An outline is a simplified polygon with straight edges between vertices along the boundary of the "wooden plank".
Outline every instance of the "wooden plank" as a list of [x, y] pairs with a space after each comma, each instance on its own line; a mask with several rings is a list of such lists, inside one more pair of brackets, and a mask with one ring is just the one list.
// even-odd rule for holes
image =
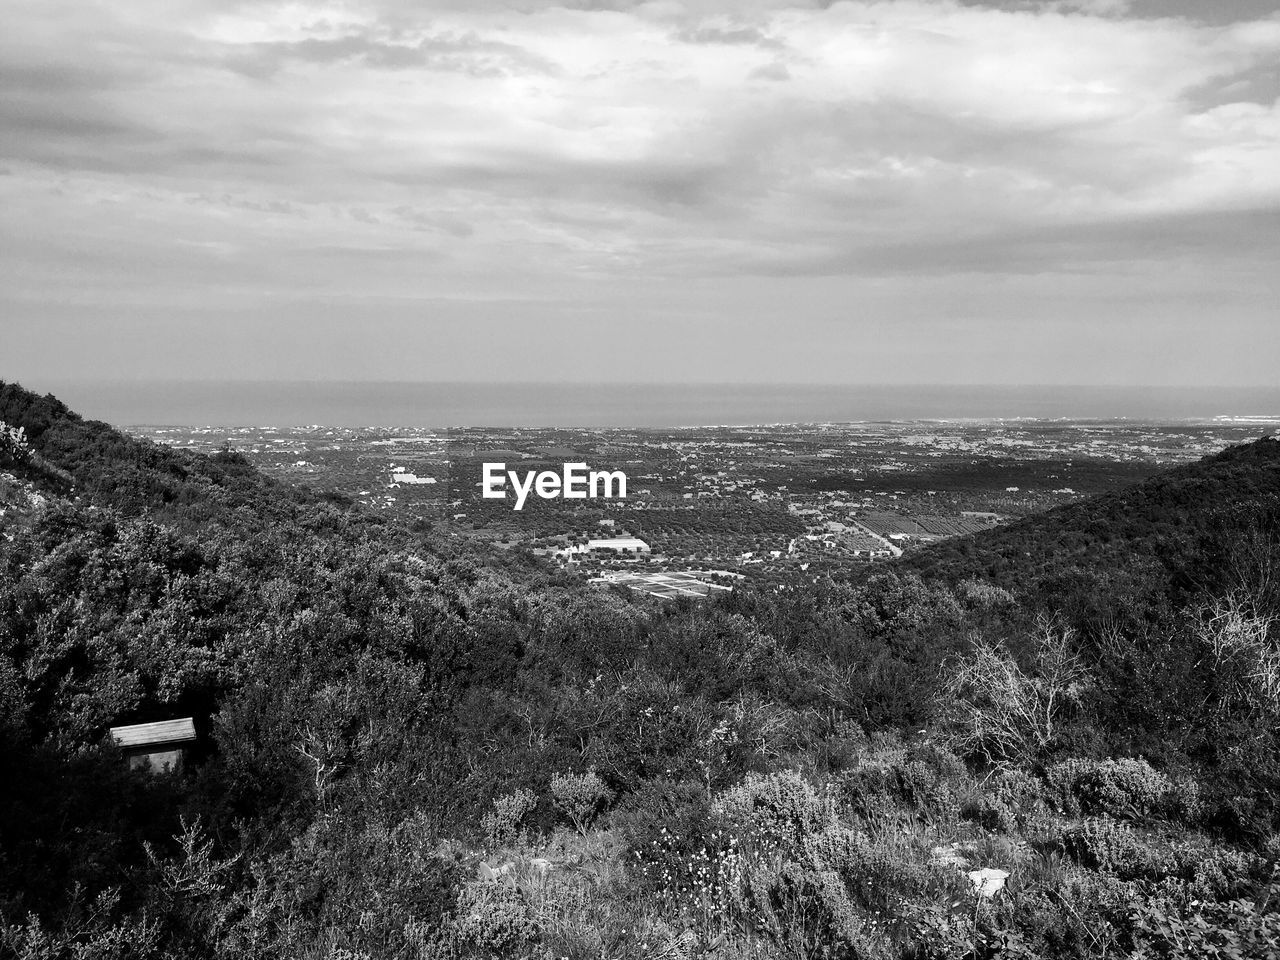
[[150, 723], [114, 727], [110, 729], [110, 735], [117, 746], [124, 747], [145, 746], [155, 744], [191, 741], [196, 739], [193, 718], [182, 718]]

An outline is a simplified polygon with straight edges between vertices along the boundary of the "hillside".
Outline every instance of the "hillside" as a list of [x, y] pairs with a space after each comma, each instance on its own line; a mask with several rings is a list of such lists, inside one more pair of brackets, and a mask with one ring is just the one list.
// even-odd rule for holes
[[974, 535], [938, 543], [902, 561], [903, 568], [956, 583], [971, 576], [1045, 599], [1080, 591], [1084, 584], [1103, 592], [1097, 598], [1099, 612], [1115, 601], [1118, 580], [1129, 590], [1135, 580], [1154, 588], [1161, 583], [1182, 600], [1198, 592], [1219, 592], [1242, 585], [1235, 580], [1246, 576], [1260, 537], [1275, 532], [1280, 521], [1280, 440], [1264, 438], [1167, 471], [1125, 489], [1064, 506]]
[[[1280, 852], [1280, 663], [1269, 580], [1276, 541], [1243, 536], [1275, 511], [1278, 444], [1262, 440], [1106, 496], [958, 543], [854, 583], [819, 582], [809, 591], [741, 590], [715, 603], [648, 606], [435, 542], [342, 502], [270, 482], [237, 456], [204, 457], [139, 442], [13, 385], [0, 385], [0, 420], [23, 431], [25, 452], [6, 451], [0, 550], [0, 957], [600, 958], [709, 957], [964, 958], [1259, 955], [1280, 937], [1275, 864]], [[192, 716], [199, 742], [177, 775], [130, 770], [105, 734], [115, 724]]]
[[95, 505], [111, 508], [128, 517], [145, 515], [179, 524], [198, 523], [217, 513], [225, 520], [237, 509], [246, 508], [265, 519], [295, 516], [299, 507], [317, 503], [317, 498], [303, 490], [286, 487], [263, 476], [241, 457], [230, 453], [212, 457], [197, 456], [133, 438], [99, 421], [86, 420], [52, 396], [37, 396], [16, 384], [0, 381], [0, 422], [23, 430], [34, 460], [13, 466], [22, 476], [50, 494], [75, 494]]

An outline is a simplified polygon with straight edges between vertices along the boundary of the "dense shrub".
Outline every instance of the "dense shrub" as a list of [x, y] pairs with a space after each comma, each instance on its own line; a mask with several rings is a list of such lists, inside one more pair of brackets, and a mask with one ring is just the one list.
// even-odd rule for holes
[[495, 846], [510, 843], [517, 839], [525, 818], [536, 808], [537, 799], [531, 791], [522, 788], [495, 799], [493, 811], [485, 815], [480, 822], [489, 842]]
[[488, 880], [468, 882], [459, 892], [454, 924], [457, 940], [467, 954], [482, 957], [499, 957], [528, 954], [529, 949], [539, 940], [540, 931], [517, 887], [500, 881]]
[[743, 782], [719, 795], [714, 801], [713, 812], [722, 818], [731, 829], [741, 829], [758, 836], [790, 841], [798, 841], [821, 830], [834, 817], [831, 805], [819, 796], [812, 786], [797, 773], [789, 770], [766, 775], [749, 774]]
[[1151, 844], [1130, 825], [1104, 817], [1087, 819], [1063, 834], [1062, 843], [1064, 850], [1082, 865], [1127, 880], [1159, 877], [1165, 873], [1168, 865], [1165, 851]]
[[1270, 901], [1242, 898], [1223, 902], [1198, 902], [1185, 911], [1170, 908], [1166, 903], [1155, 901], [1135, 904], [1133, 916], [1133, 949], [1130, 955], [1135, 960], [1200, 960], [1207, 957], [1219, 957], [1225, 960], [1252, 960], [1276, 956], [1280, 943], [1280, 911], [1273, 897]]
[[1171, 809], [1175, 802], [1176, 793], [1173, 781], [1140, 758], [1096, 760], [1071, 759], [1051, 766], [1046, 773], [1047, 780], [1068, 808], [1088, 814], [1140, 817]]
[[753, 857], [743, 871], [737, 892], [737, 911], [751, 919], [753, 933], [770, 945], [777, 956], [790, 957], [826, 956], [840, 960], [854, 960], [891, 957], [891, 945], [879, 922], [862, 914], [850, 900], [845, 882], [834, 872], [803, 861], [784, 858]]
[[613, 793], [596, 772], [592, 770], [582, 774], [567, 773], [554, 776], [549, 785], [555, 805], [572, 823], [579, 832], [584, 836], [599, 812], [604, 809], [613, 797]]

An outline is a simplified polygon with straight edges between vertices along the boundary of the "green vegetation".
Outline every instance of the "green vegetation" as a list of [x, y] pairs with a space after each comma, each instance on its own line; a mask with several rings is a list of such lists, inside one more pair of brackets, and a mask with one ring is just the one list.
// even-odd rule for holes
[[[1276, 632], [1280, 443], [1262, 440], [1115, 492], [803, 590], [747, 587], [707, 603], [648, 604], [621, 593], [595, 591], [514, 554], [486, 553], [391, 523], [357, 505], [269, 481], [232, 453], [205, 457], [138, 442], [12, 385], [0, 385], [0, 421], [24, 431], [24, 444], [0, 446], [0, 474], [8, 474], [0, 535], [0, 955], [24, 957], [633, 958], [1265, 957], [1280, 939], [1280, 639]], [[194, 715], [201, 748], [178, 776], [130, 771], [105, 737], [109, 725]]]

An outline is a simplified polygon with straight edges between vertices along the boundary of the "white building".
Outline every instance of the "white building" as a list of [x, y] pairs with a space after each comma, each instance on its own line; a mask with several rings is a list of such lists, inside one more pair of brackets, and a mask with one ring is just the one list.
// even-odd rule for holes
[[644, 554], [650, 553], [650, 546], [642, 540], [632, 537], [620, 537], [616, 538], [589, 539], [586, 548], [588, 552], [606, 552]]
[[632, 537], [613, 538], [591, 539], [584, 545], [580, 544], [556, 551], [556, 555], [573, 562], [575, 558], [585, 554], [614, 555], [625, 557], [631, 557], [651, 554], [651, 547], [642, 540]]

